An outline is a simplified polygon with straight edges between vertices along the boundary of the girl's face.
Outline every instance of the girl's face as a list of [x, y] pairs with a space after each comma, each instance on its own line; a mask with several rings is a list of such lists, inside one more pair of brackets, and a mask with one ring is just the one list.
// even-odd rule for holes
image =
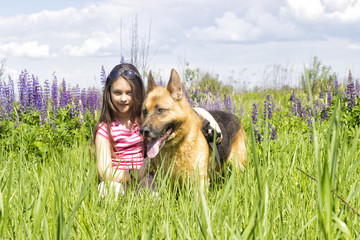
[[110, 90], [111, 96], [111, 97], [113, 104], [117, 109], [118, 110], [117, 115], [119, 117], [129, 117], [131, 114], [132, 93], [132, 89], [130, 85], [127, 80], [126, 80], [121, 76], [120, 75], [113, 83]]

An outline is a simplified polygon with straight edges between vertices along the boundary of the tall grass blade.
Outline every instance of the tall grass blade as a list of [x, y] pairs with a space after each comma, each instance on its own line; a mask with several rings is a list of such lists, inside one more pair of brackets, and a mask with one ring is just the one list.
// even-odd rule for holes
[[10, 203], [10, 198], [12, 194], [12, 186], [14, 178], [14, 169], [15, 161], [11, 154], [9, 157], [10, 161], [10, 171], [8, 176], [7, 185], [7, 191], [5, 197], [3, 216], [2, 218], [1, 235], [5, 234], [4, 233], [4, 230], [6, 230], [9, 219], [8, 220], [9, 215]]

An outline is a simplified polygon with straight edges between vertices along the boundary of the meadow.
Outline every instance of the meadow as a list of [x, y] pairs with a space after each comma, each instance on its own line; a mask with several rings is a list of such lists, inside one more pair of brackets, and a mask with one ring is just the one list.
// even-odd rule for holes
[[[64, 80], [59, 85], [55, 76], [51, 83], [46, 80], [42, 85], [37, 78], [24, 71], [17, 80], [17, 90], [13, 79], [0, 82], [0, 239], [249, 239], [358, 239], [360, 235], [360, 140], [360, 111], [359, 84], [350, 74], [346, 82], [340, 85], [334, 78], [323, 88], [314, 88], [309, 72], [305, 70], [304, 76], [309, 86], [305, 90], [300, 88], [245, 92], [230, 90], [224, 87], [215, 88], [213, 84], [189, 83], [183, 86], [190, 103], [195, 106], [232, 112], [240, 118], [246, 129], [248, 154], [246, 171], [237, 172], [228, 167], [224, 177], [215, 177], [208, 192], [203, 192], [190, 185], [169, 187], [167, 176], [160, 173], [156, 175], [158, 198], [146, 192], [138, 194], [135, 185], [129, 186], [126, 195], [116, 200], [112, 197], [103, 198], [99, 197], [97, 173], [91, 140], [101, 105], [101, 89], [91, 88], [80, 90], [79, 86], [68, 86]], [[102, 68], [101, 81], [105, 79], [106, 73]]]

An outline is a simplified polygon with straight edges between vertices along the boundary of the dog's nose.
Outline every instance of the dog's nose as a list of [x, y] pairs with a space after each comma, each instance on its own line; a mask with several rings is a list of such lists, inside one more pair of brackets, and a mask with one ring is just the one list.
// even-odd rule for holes
[[147, 126], [142, 126], [140, 129], [140, 134], [144, 137], [148, 137], [150, 132], [150, 128]]

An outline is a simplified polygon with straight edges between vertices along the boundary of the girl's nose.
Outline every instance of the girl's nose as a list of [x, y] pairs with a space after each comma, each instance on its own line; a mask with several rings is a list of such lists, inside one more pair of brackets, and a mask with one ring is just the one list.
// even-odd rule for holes
[[120, 97], [121, 102], [122, 101], [126, 101], [127, 99], [127, 98], [126, 94], [122, 94]]

